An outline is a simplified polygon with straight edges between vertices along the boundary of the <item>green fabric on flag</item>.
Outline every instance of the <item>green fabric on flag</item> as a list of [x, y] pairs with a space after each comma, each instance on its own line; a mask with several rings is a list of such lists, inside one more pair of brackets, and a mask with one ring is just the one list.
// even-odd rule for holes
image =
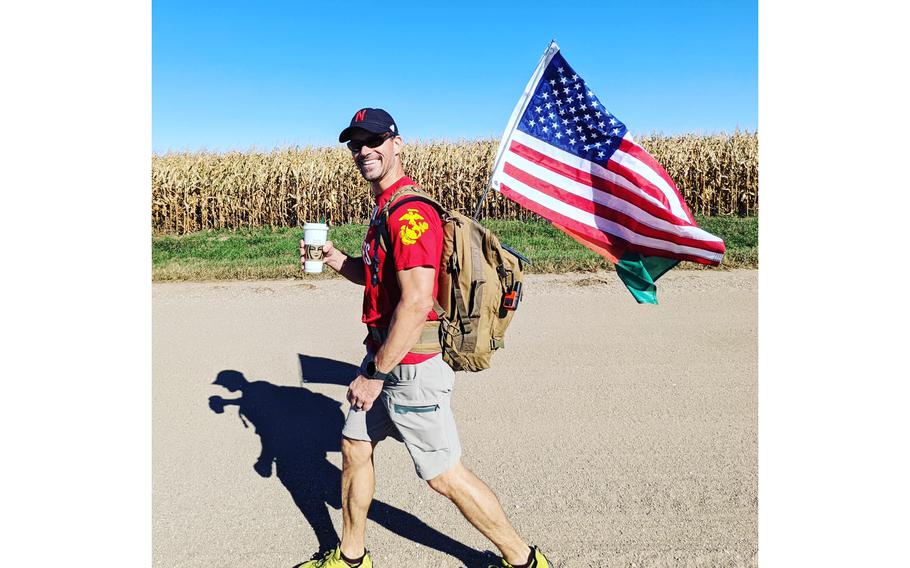
[[623, 254], [620, 262], [614, 265], [618, 275], [638, 303], [657, 304], [657, 291], [655, 283], [661, 276], [680, 262], [674, 259], [652, 256], [643, 256], [638, 253], [630, 253]]

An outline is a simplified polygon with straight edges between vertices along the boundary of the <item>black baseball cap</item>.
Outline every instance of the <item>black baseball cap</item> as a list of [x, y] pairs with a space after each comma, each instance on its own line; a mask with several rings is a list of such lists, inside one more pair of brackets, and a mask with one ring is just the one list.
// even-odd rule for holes
[[345, 142], [351, 139], [351, 135], [354, 129], [361, 129], [376, 134], [390, 133], [398, 137], [399, 134], [397, 126], [393, 118], [385, 110], [376, 108], [364, 108], [357, 111], [352, 118], [349, 126], [342, 131], [339, 137], [339, 142]]

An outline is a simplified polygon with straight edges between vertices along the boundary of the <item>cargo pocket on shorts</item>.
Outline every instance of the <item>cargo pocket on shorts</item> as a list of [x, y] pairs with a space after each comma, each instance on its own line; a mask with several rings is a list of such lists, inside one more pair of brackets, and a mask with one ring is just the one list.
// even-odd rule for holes
[[410, 403], [406, 404], [392, 402], [393, 414], [392, 418], [399, 430], [405, 443], [412, 445], [425, 452], [444, 450], [448, 448], [448, 439], [446, 434], [444, 421], [440, 411], [440, 405], [435, 403], [429, 404]]
[[419, 413], [424, 413], [433, 412], [439, 410], [439, 404], [417, 406], [394, 404], [393, 405], [394, 412], [398, 414]]

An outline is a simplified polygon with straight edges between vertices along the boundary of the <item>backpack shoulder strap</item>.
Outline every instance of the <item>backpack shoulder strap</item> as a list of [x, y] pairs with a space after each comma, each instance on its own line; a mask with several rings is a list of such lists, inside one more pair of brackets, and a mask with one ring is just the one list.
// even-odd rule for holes
[[413, 185], [409, 185], [401, 188], [393, 194], [383, 207], [382, 214], [386, 221], [390, 214], [406, 203], [417, 201], [424, 202], [433, 205], [434, 207], [441, 216], [447, 213], [446, 209], [437, 201], [420, 188]]
[[393, 193], [389, 199], [384, 205], [382, 211], [383, 213], [387, 213], [392, 204], [401, 197], [407, 194], [418, 195], [426, 195], [417, 185], [405, 185]]
[[[378, 214], [379, 245], [390, 260], [393, 254], [393, 248], [391, 244], [391, 237], [388, 227], [388, 220], [391, 214], [400, 207], [408, 203], [417, 201], [431, 204], [437, 211], [444, 224], [449, 215], [441, 204], [416, 186], [411, 185], [401, 188], [392, 195]], [[434, 311], [441, 321], [445, 316], [446, 312], [441, 306], [436, 298], [434, 298]]]
[[448, 213], [441, 204], [416, 186], [411, 185], [403, 187], [394, 193], [386, 203], [381, 212], [377, 215], [379, 224], [379, 232], [380, 236], [379, 243], [383, 250], [388, 254], [391, 249], [391, 236], [388, 229], [388, 220], [392, 213], [402, 206], [412, 202], [423, 202], [432, 205], [437, 211], [443, 221], [444, 221]]

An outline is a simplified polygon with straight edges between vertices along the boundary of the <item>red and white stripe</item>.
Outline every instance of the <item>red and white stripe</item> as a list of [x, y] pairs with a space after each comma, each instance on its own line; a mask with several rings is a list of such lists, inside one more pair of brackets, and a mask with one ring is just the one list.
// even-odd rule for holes
[[699, 228], [675, 185], [662, 167], [627, 134], [605, 167], [564, 151], [514, 128], [503, 144], [502, 153], [492, 177], [492, 186], [506, 196], [539, 215], [597, 244], [617, 252], [628, 251], [713, 265], [719, 264], [725, 252], [724, 241]]

